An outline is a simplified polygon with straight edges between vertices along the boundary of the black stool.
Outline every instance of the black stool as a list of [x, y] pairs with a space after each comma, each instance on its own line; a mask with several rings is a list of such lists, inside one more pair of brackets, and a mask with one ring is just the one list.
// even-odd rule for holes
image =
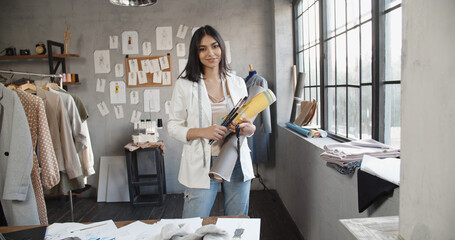
[[[165, 201], [166, 187], [165, 173], [164, 158], [161, 149], [158, 146], [141, 149], [141, 148], [131, 151], [125, 149], [129, 188], [130, 202], [133, 206], [144, 205], [160, 205]], [[138, 161], [137, 157], [139, 152], [146, 152], [148, 160], [154, 160], [156, 165], [156, 174], [139, 174], [138, 169]], [[141, 194], [141, 188], [146, 186], [157, 186], [158, 192], [157, 194]]]

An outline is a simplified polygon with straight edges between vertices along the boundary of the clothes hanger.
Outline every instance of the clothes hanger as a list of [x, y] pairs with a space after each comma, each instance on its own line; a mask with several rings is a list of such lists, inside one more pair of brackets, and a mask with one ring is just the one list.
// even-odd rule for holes
[[61, 89], [58, 85], [58, 84], [51, 82], [52, 83], [47, 83], [46, 86], [48, 88], [58, 91], [62, 90]]
[[22, 91], [31, 90], [32, 92], [36, 92], [36, 86], [33, 84], [29, 82], [31, 81], [26, 81], [28, 82], [19, 86], [19, 89], [24, 90]]
[[44, 90], [49, 91], [49, 88], [43, 85], [39, 87]]
[[9, 84], [7, 87], [8, 89], [13, 90], [17, 89], [19, 86], [15, 84]]

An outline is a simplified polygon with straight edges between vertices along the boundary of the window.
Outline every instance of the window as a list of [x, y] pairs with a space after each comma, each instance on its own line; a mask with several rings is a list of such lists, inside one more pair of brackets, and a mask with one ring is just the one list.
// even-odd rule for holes
[[319, 104], [318, 111], [313, 122], [329, 132], [332, 137], [351, 140], [372, 138], [391, 145], [399, 147], [400, 141], [400, 118], [401, 42], [401, 0], [295, 0], [294, 5], [296, 55], [295, 59], [298, 71], [305, 73], [303, 96], [297, 96], [307, 101], [315, 99]]

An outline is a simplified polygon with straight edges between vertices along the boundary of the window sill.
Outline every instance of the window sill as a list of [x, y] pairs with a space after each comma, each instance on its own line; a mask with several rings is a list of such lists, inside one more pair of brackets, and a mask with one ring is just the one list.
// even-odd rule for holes
[[325, 145], [334, 144], [339, 142], [333, 139], [328, 137], [324, 138], [309, 138], [305, 137], [298, 133], [286, 127], [285, 123], [279, 123], [278, 126], [283, 128], [303, 140], [323, 150]]

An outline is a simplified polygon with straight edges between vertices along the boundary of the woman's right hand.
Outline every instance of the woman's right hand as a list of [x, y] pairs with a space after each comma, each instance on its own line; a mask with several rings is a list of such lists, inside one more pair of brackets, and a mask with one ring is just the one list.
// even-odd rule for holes
[[224, 138], [227, 132], [227, 128], [223, 126], [215, 125], [213, 125], [206, 128], [203, 128], [203, 137], [212, 140], [216, 140], [216, 141], [220, 140]]

